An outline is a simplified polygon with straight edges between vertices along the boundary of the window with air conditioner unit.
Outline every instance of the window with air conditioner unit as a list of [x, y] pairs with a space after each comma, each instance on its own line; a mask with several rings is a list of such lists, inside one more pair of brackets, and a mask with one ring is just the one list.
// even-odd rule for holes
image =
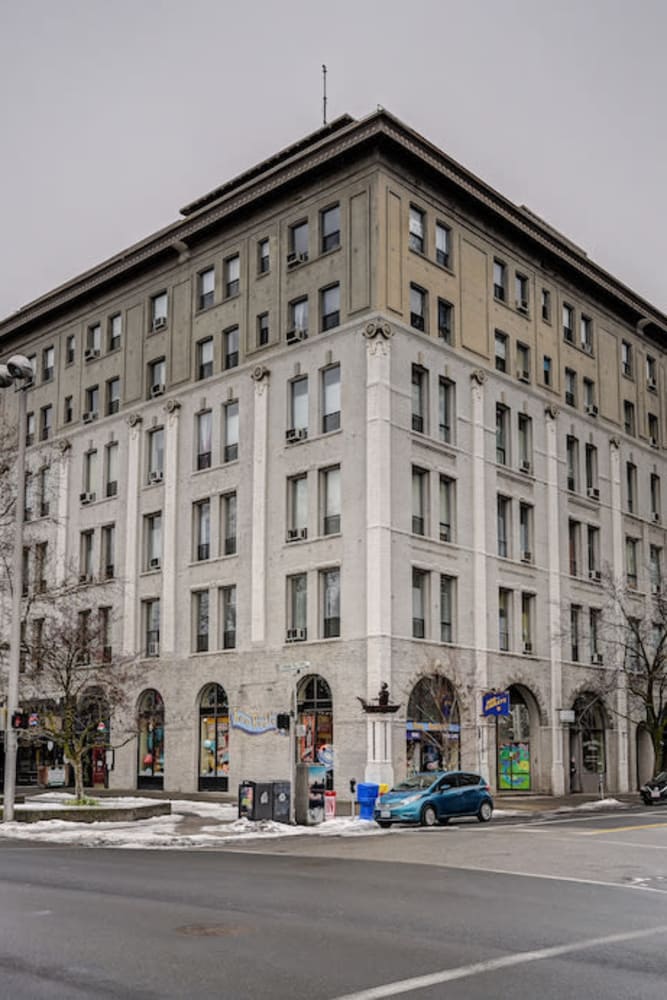
[[164, 358], [160, 358], [149, 363], [148, 368], [148, 391], [149, 398], [155, 398], [164, 394], [166, 385], [166, 363]]
[[286, 336], [287, 342], [289, 344], [297, 343], [307, 338], [308, 334], [308, 297], [302, 297], [289, 303], [288, 314], [288, 328]]
[[440, 475], [439, 480], [439, 541], [444, 542], [451, 543], [455, 541], [455, 523], [456, 481], [448, 476]]
[[298, 573], [287, 578], [287, 617], [286, 642], [306, 641], [307, 637], [307, 573]]
[[222, 628], [222, 649], [226, 650], [236, 648], [237, 642], [237, 610], [236, 597], [237, 589], [235, 585], [229, 585], [220, 588], [220, 616]]
[[221, 502], [221, 514], [222, 518], [221, 533], [221, 546], [223, 555], [235, 555], [237, 551], [237, 495], [235, 491], [222, 495]]
[[210, 559], [211, 549], [211, 506], [209, 498], [194, 503], [193, 507], [194, 517], [194, 531], [195, 535], [194, 544], [194, 555], [195, 561], [204, 561]]
[[294, 267], [307, 261], [309, 249], [309, 231], [308, 222], [304, 220], [289, 227], [289, 234], [287, 263], [289, 267]]
[[527, 314], [529, 309], [529, 283], [527, 277], [517, 272], [515, 275], [515, 300], [516, 309], [523, 314]]
[[442, 222], [436, 222], [435, 229], [435, 255], [436, 263], [445, 268], [451, 268], [451, 229]]
[[428, 433], [428, 401], [429, 397], [428, 388], [429, 372], [420, 365], [413, 364], [411, 370], [411, 426], [413, 431], [420, 433]]
[[341, 473], [340, 466], [334, 466], [320, 471], [320, 483], [322, 518], [322, 535], [338, 534], [341, 529]]
[[223, 421], [224, 425], [223, 432], [223, 458], [225, 463], [237, 460], [239, 455], [239, 404], [237, 400], [233, 400], [223, 405]]
[[424, 212], [415, 206], [411, 206], [409, 216], [409, 248], [420, 253], [424, 253], [425, 243], [425, 223], [426, 217]]
[[308, 508], [308, 479], [306, 473], [288, 478], [287, 483], [287, 541], [290, 542], [307, 538]]
[[158, 598], [147, 600], [143, 602], [143, 613], [146, 655], [150, 657], [155, 657], [159, 656], [160, 650], [160, 602]]
[[158, 483], [162, 481], [164, 476], [164, 428], [157, 428], [148, 432], [148, 483]]
[[321, 252], [324, 253], [337, 248], [340, 244], [341, 237], [340, 232], [340, 206], [337, 205], [329, 207], [320, 213], [321, 247]]
[[154, 332], [164, 329], [167, 324], [168, 308], [168, 297], [166, 292], [162, 292], [152, 297], [150, 301], [150, 309], [151, 331]]
[[88, 327], [86, 335], [86, 346], [84, 352], [84, 359], [88, 361], [99, 357], [101, 353], [102, 339], [102, 331], [101, 324], [96, 323]]

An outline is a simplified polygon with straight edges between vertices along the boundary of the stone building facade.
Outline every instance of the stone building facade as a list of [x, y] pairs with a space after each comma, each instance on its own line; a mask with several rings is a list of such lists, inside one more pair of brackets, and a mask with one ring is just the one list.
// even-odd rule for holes
[[[351, 779], [394, 780], [411, 768], [446, 764], [481, 770], [496, 788], [560, 793], [570, 788], [570, 760], [576, 760], [578, 788], [592, 790], [602, 769], [609, 789], [635, 788], [644, 751], [625, 715], [624, 691], [605, 692], [605, 650], [594, 630], [606, 576], [631, 579], [640, 609], [662, 558], [667, 319], [526, 209], [514, 205], [383, 110], [360, 121], [345, 116], [184, 208], [179, 221], [20, 310], [0, 324], [2, 357], [20, 351], [34, 358], [36, 375], [28, 396], [28, 459], [31, 475], [24, 535], [30, 577], [56, 581], [77, 572], [91, 610], [109, 607], [109, 645], [135, 659], [130, 700], [140, 734], [116, 752], [110, 787], [235, 791], [240, 779], [289, 777], [291, 742], [277, 727], [276, 714], [294, 712], [298, 759], [334, 762], [328, 780], [344, 799]], [[482, 695], [509, 691], [511, 716], [500, 722], [482, 716]], [[364, 712], [385, 682], [396, 712]], [[2, 419], [11, 422], [14, 399], [1, 393]]]

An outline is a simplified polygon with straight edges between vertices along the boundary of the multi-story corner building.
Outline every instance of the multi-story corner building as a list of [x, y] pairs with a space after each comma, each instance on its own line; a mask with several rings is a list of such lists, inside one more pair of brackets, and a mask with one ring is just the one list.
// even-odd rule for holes
[[[137, 658], [130, 693], [141, 735], [117, 752], [111, 786], [235, 790], [240, 779], [289, 776], [289, 740], [276, 729], [276, 714], [295, 709], [298, 759], [333, 756], [333, 785], [345, 798], [351, 779], [400, 777], [408, 769], [440, 762], [483, 771], [495, 786], [559, 793], [570, 788], [570, 760], [577, 762], [577, 788], [597, 788], [599, 769], [613, 790], [635, 788], [642, 754], [624, 711], [624, 690], [607, 690], [604, 646], [596, 632], [605, 572], [635, 588], [640, 606], [663, 554], [667, 317], [592, 262], [584, 252], [523, 207], [517, 207], [383, 110], [360, 121], [344, 116], [182, 209], [179, 221], [30, 304], [0, 325], [1, 357], [19, 350], [35, 361], [26, 433], [31, 474], [24, 532], [28, 577], [46, 587], [76, 567], [91, 610], [108, 609], [109, 645]], [[493, 690], [509, 692], [512, 716], [499, 722], [481, 717], [482, 695]], [[373, 702], [384, 682], [398, 711], [365, 713], [359, 699]], [[12, 393], [0, 393], [4, 420], [11, 420]]]

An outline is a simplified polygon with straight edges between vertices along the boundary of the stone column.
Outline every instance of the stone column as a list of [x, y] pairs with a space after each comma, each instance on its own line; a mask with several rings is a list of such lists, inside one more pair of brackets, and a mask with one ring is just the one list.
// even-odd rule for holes
[[[624, 581], [625, 572], [622, 503], [620, 441], [613, 436], [610, 440], [610, 488], [611, 498], [610, 503], [612, 534], [611, 564], [608, 568], [614, 584]], [[627, 699], [626, 678], [624, 672], [619, 670], [617, 690], [615, 694], [617, 761], [617, 773], [613, 777], [607, 769], [607, 782], [615, 777], [617, 792], [628, 792], [630, 787], [628, 756], [628, 740]]]
[[486, 530], [486, 481], [484, 405], [485, 399], [484, 388], [487, 377], [484, 371], [477, 369], [471, 374], [471, 394], [472, 398], [471, 417], [472, 444], [471, 449], [472, 497], [472, 572], [474, 600], [473, 609], [473, 640], [475, 663], [475, 680], [472, 710], [472, 718], [476, 726], [476, 768], [488, 778], [492, 772], [489, 760], [488, 733], [487, 727], [478, 721], [482, 695], [488, 688], [488, 634]]
[[562, 703], [562, 618], [560, 572], [560, 526], [558, 440], [558, 407], [549, 404], [545, 410], [546, 447], [545, 452], [546, 524], [549, 614], [550, 700], [549, 708], [552, 740], [551, 791], [553, 795], [564, 795], [566, 787], [563, 754], [565, 737], [570, 732], [560, 723], [559, 710], [564, 707]]
[[71, 446], [69, 440], [63, 438], [57, 441], [56, 446], [60, 453], [55, 499], [56, 517], [55, 556], [54, 573], [56, 587], [65, 584], [68, 575], [67, 564], [67, 549], [69, 518], [68, 512], [70, 487], [71, 455]]
[[141, 461], [141, 447], [142, 417], [133, 413], [128, 419], [129, 431], [128, 435], [125, 504], [125, 559], [123, 585], [123, 626], [122, 647], [125, 655], [133, 656], [140, 652], [138, 640], [137, 576], [140, 556], [139, 545], [138, 507]]
[[190, 595], [185, 593], [182, 597], [185, 606], [178, 607], [177, 588], [177, 574], [176, 559], [179, 548], [178, 498], [180, 403], [176, 400], [168, 400], [165, 407], [166, 416], [165, 439], [165, 466], [162, 523], [162, 587], [160, 613], [160, 655], [174, 655], [176, 651], [177, 622], [190, 621]]
[[[364, 326], [363, 335], [366, 339], [366, 564], [367, 699], [376, 698], [382, 681], [391, 686], [391, 635], [392, 631], [391, 602], [392, 567], [391, 562], [391, 444], [391, 356], [390, 345], [393, 332], [388, 322], [373, 321]], [[365, 780], [393, 785], [394, 775], [392, 760], [392, 727], [390, 717], [368, 715], [367, 720], [367, 760], [365, 772]]]
[[253, 458], [252, 481], [252, 535], [251, 560], [251, 642], [260, 643], [265, 641], [266, 631], [266, 557], [267, 535], [267, 485], [269, 369], [259, 364], [252, 370], [251, 377], [254, 383]]

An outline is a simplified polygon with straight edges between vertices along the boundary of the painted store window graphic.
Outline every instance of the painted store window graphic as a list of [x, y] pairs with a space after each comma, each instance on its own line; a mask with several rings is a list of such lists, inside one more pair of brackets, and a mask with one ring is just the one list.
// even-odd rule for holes
[[333, 790], [333, 705], [330, 687], [320, 675], [309, 675], [302, 680], [297, 691], [297, 714], [298, 718], [297, 739], [297, 759], [298, 763], [321, 764], [326, 768], [326, 790]]
[[529, 708], [523, 695], [515, 686], [510, 691], [510, 715], [497, 717], [498, 779], [498, 790], [530, 791], [531, 786], [530, 723]]
[[229, 774], [229, 710], [226, 692], [219, 684], [209, 684], [202, 692], [199, 704], [199, 790], [227, 791]]
[[406, 746], [408, 774], [432, 770], [451, 770], [460, 768], [460, 716], [457, 692], [449, 680], [439, 673], [422, 677], [413, 688], [409, 698], [406, 725]]
[[140, 697], [138, 707], [138, 766], [137, 787], [162, 789], [164, 770], [164, 704], [161, 696], [155, 689], [147, 689]]

